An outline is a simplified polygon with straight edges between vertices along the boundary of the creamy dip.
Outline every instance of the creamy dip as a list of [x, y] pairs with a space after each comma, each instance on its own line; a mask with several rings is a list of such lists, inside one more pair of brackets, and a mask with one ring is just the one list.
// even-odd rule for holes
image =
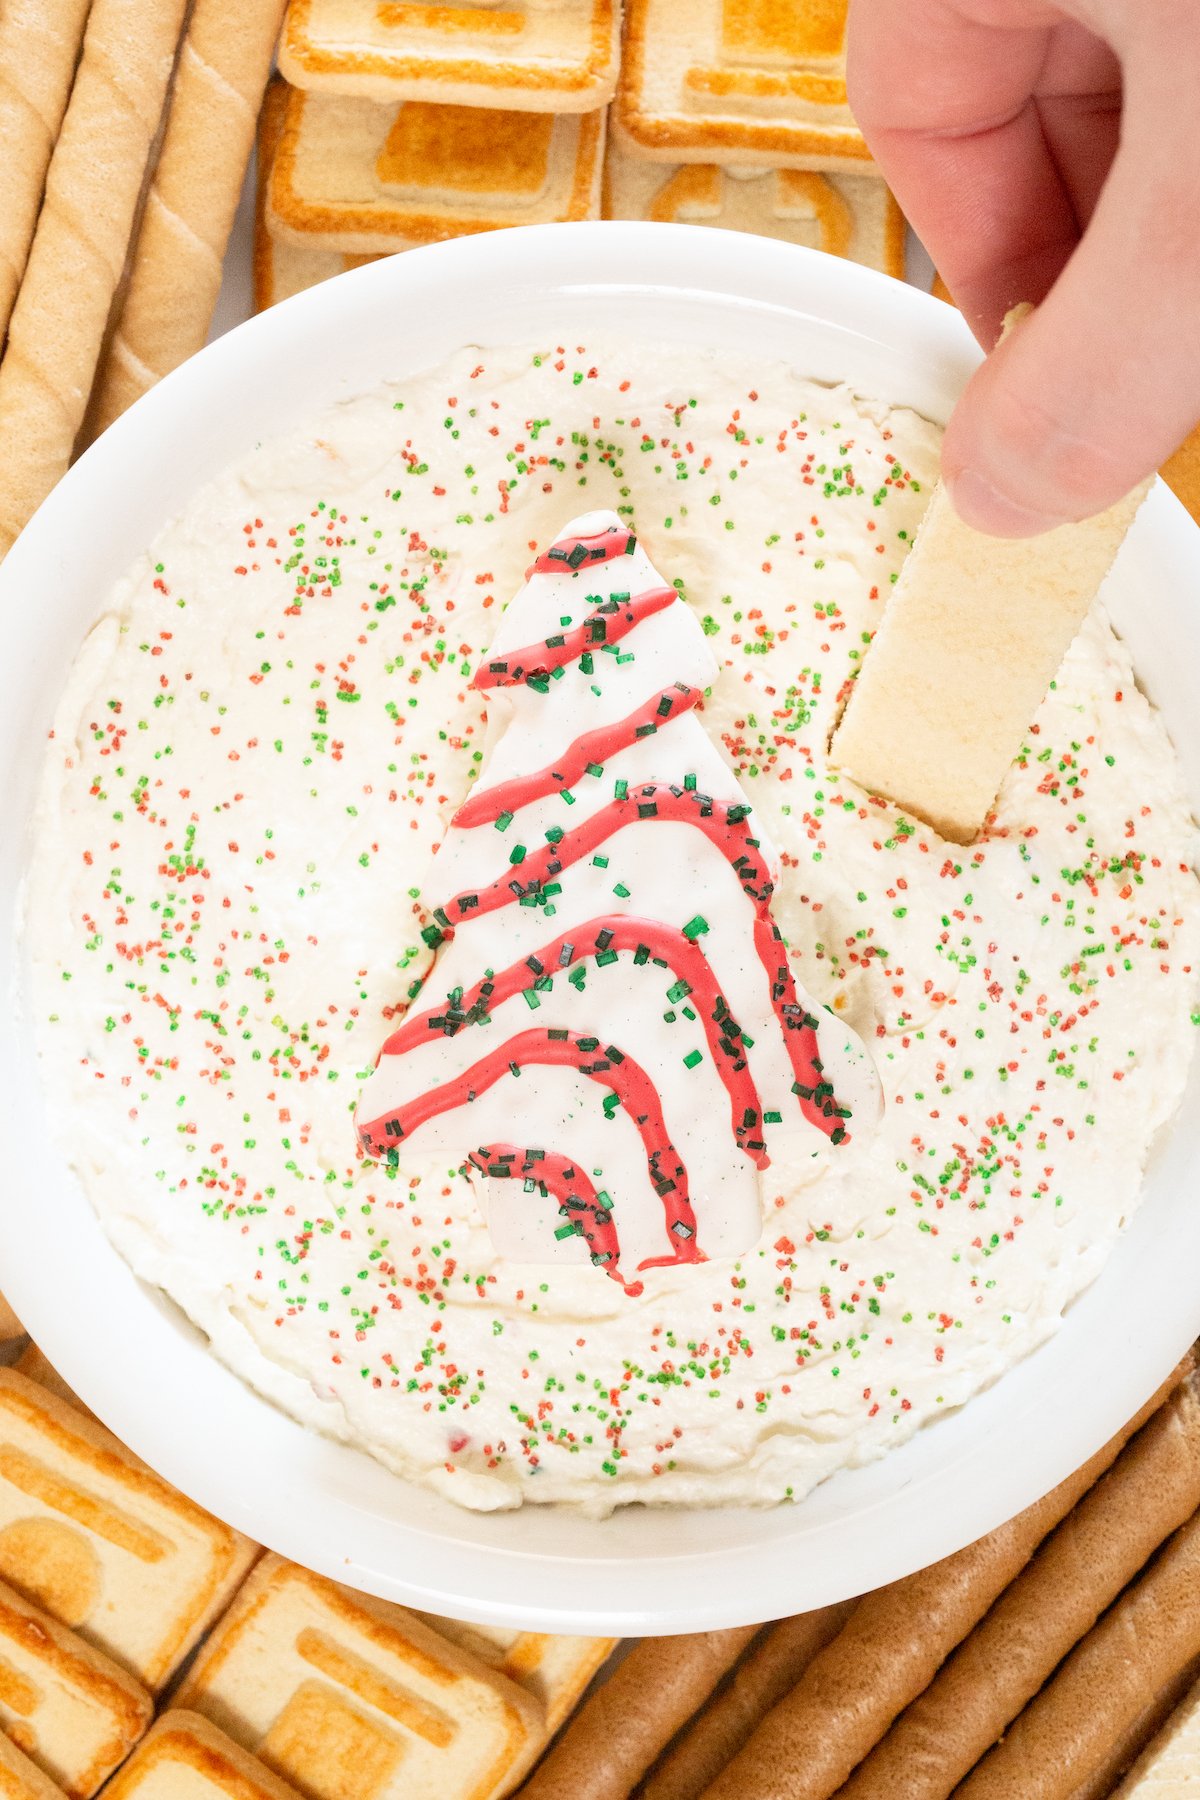
[[[937, 475], [938, 432], [922, 419], [772, 366], [598, 340], [585, 347], [467, 352], [443, 368], [341, 405], [301, 434], [262, 448], [201, 492], [115, 590], [72, 670], [49, 750], [26, 915], [46, 1082], [68, 1151], [113, 1241], [139, 1274], [172, 1294], [236, 1371], [295, 1414], [467, 1505], [767, 1502], [800, 1497], [836, 1468], [875, 1456], [988, 1383], [1052, 1332], [1135, 1208], [1149, 1145], [1178, 1102], [1191, 1052], [1198, 922], [1194, 829], [1175, 754], [1098, 605], [1071, 650], [975, 847], [961, 850], [827, 771], [823, 751], [838, 700], [864, 653]], [[814, 1165], [810, 1144], [775, 1155], [760, 1176], [766, 1224], [748, 1252], [640, 1271], [636, 1293], [591, 1264], [576, 1238], [549, 1262], [499, 1254], [461, 1157], [363, 1161], [354, 1114], [374, 1061], [434, 960], [439, 843], [482, 770], [487, 693], [471, 686], [530, 563], [573, 515], [612, 507], [690, 608], [720, 669], [695, 721], [738, 783], [781, 868], [771, 905], [801, 985], [869, 1045], [884, 1093], [883, 1119]], [[637, 1049], [685, 1097], [679, 1020], [662, 1022]], [[536, 1119], [536, 1072], [525, 1070], [513, 1118]]]

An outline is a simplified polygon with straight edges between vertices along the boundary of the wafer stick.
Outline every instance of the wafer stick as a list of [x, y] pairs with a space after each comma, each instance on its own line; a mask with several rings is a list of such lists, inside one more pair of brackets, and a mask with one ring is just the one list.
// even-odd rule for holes
[[284, 0], [194, 0], [170, 102], [162, 148], [136, 243], [128, 285], [93, 400], [89, 428], [95, 436], [163, 376], [203, 345], [219, 292], [223, 259], [236, 210], [283, 11]]
[[958, 1791], [957, 1800], [1066, 1800], [1104, 1760], [1166, 1683], [1173, 1681], [1200, 1651], [1200, 1513], [1174, 1535], [1148, 1570], [1079, 1644], [1054, 1678], [1016, 1720], [1004, 1739], [977, 1767]]
[[852, 1601], [785, 1619], [768, 1630], [737, 1666], [729, 1683], [698, 1716], [659, 1762], [640, 1790], [642, 1800], [694, 1800], [740, 1749], [769, 1710], [792, 1687], [816, 1654], [836, 1636], [854, 1609]]
[[[922, 819], [952, 842], [971, 843], [985, 822], [1005, 775], [1147, 492], [1148, 480], [1106, 512], [1026, 540], [993, 539], [960, 521], [942, 484], [938, 485], [830, 743], [831, 761], [860, 785]], [[1017, 307], [1006, 322], [1006, 333], [1028, 309]]]
[[1062, 1523], [918, 1699], [908, 1709], [845, 1786], [838, 1800], [945, 1800], [1159, 1546], [1200, 1507], [1200, 1375], [1185, 1381], [1122, 1453], [1116, 1463]]
[[92, 384], [110, 309], [126, 259], [132, 225], [177, 48], [185, 0], [94, 0], [78, 72], [47, 176], [45, 196], [0, 369], [0, 556], [4, 552], [68, 465]]
[[[1200, 1741], [1200, 1683], [1196, 1682], [1197, 1667], [1194, 1662], [1160, 1693], [1120, 1741], [1098, 1773], [1109, 1776], [1110, 1788], [1092, 1790], [1114, 1800], [1172, 1800], [1190, 1785], [1194, 1800], [1195, 1786], [1188, 1778], [1200, 1773], [1196, 1752]], [[1117, 1776], [1126, 1776], [1120, 1787], [1112, 1791]], [[1079, 1788], [1069, 1798], [1077, 1800]]]
[[862, 1599], [838, 1637], [816, 1657], [789, 1695], [774, 1708], [719, 1777], [705, 1791], [705, 1800], [828, 1800], [881, 1738], [899, 1713], [926, 1688], [940, 1666], [1025, 1565], [1035, 1549], [1118, 1456], [1123, 1447], [1194, 1365], [1190, 1356], [1128, 1424], [1091, 1459], [1044, 1498], [993, 1533], [945, 1560]]
[[674, 1734], [697, 1712], [758, 1631], [758, 1626], [642, 1641], [618, 1667], [612, 1676], [579, 1710], [521, 1792], [522, 1800], [625, 1800]]
[[34, 233], [47, 170], [69, 96], [90, 0], [10, 0], [0, 11], [0, 344], [6, 331]]

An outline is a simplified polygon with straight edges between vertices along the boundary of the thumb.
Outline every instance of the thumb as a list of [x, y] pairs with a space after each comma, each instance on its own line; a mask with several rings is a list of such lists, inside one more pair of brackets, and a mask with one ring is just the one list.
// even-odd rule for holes
[[1177, 73], [1193, 79], [1200, 62], [1199, 36], [1196, 56], [1181, 56], [1174, 70], [1159, 69], [1140, 94], [1129, 69], [1122, 146], [1084, 237], [1042, 306], [998, 347], [970, 381], [947, 428], [942, 471], [956, 509], [968, 524], [997, 536], [1027, 536], [1092, 515], [1117, 501], [1172, 453], [1200, 418], [1200, 146], [1192, 141], [1190, 82], [1176, 82]]

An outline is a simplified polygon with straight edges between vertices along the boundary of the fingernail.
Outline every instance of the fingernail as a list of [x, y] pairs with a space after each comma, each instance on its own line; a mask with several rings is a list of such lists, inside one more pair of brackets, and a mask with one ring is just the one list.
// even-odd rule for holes
[[1061, 516], [1025, 507], [1000, 492], [980, 473], [968, 468], [946, 478], [947, 489], [955, 510], [963, 521], [976, 530], [996, 537], [1019, 538], [1040, 534], [1068, 522]]

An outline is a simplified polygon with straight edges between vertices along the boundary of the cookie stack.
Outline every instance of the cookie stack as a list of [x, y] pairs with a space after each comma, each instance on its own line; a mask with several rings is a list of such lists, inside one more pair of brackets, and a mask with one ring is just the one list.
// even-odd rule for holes
[[848, 0], [704, 0], [699, 9], [671, 0], [629, 0], [622, 46], [616, 0], [534, 0], [520, 9], [477, 3], [421, 4], [414, 0], [290, 0], [278, 59], [283, 76], [268, 95], [260, 131], [260, 192], [255, 297], [259, 309], [366, 258], [453, 236], [511, 225], [593, 218], [703, 222], [807, 244], [903, 276], [904, 219], [873, 165], [846, 103], [844, 48]]

